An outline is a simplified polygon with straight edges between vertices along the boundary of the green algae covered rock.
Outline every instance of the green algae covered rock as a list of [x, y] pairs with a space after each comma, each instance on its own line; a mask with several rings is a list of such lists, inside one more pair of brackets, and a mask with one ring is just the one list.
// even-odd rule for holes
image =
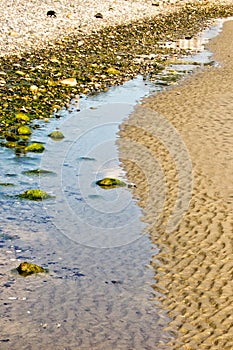
[[62, 132], [58, 130], [54, 130], [56, 131], [51, 132], [48, 136], [53, 139], [56, 140], [60, 140], [64, 138], [64, 136]]
[[31, 135], [32, 132], [31, 131], [30, 127], [29, 127], [25, 125], [24, 126], [20, 126], [17, 131], [18, 133], [18, 135]]
[[37, 143], [33, 143], [29, 145], [30, 146], [25, 147], [25, 151], [28, 152], [41, 153], [43, 152], [45, 148], [43, 144]]
[[127, 185], [122, 181], [118, 179], [114, 178], [104, 178], [104, 179], [97, 181], [96, 184], [103, 188], [107, 189], [119, 187], [123, 187]]
[[15, 119], [18, 121], [28, 123], [30, 120], [30, 118], [26, 113], [22, 112], [18, 112], [17, 114], [16, 112]]
[[45, 199], [52, 198], [47, 192], [37, 189], [31, 189], [33, 190], [28, 190], [24, 192], [19, 195], [20, 198], [25, 199], [37, 201], [41, 201]]
[[17, 143], [12, 141], [8, 141], [5, 143], [5, 147], [10, 148], [16, 148], [17, 147]]
[[36, 273], [44, 273], [48, 271], [42, 267], [35, 264], [32, 264], [28, 262], [23, 262], [17, 267], [16, 271], [17, 270], [19, 274], [25, 277]]
[[4, 182], [0, 182], [0, 186], [7, 187], [12, 187], [15, 185], [12, 183]]
[[22, 173], [26, 175], [55, 175], [55, 173], [54, 172], [42, 169], [35, 169], [31, 170], [23, 171]]

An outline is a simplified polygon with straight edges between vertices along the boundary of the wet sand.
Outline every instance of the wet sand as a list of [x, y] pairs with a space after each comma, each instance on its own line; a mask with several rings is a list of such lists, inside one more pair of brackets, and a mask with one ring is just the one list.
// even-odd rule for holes
[[[151, 262], [155, 270], [155, 280], [154, 289], [164, 309], [169, 311], [169, 315], [172, 319], [168, 328], [176, 335], [175, 340], [167, 344], [165, 348], [181, 350], [212, 349], [233, 349], [232, 296], [233, 284], [232, 279], [233, 273], [232, 244], [233, 222], [232, 218], [233, 202], [232, 170], [233, 166], [233, 83], [233, 50], [232, 43], [233, 21], [225, 22], [223, 32], [208, 45], [219, 65], [218, 67], [209, 67], [188, 78], [178, 86], [145, 99], [123, 125], [120, 132], [121, 138], [119, 142], [120, 155], [130, 181], [136, 183], [137, 187], [133, 192], [144, 210], [144, 219], [147, 224], [152, 242], [159, 246], [160, 251]], [[168, 120], [168, 134], [164, 127]], [[179, 134], [174, 134], [173, 125]], [[192, 164], [192, 170], [190, 167], [189, 158]]]

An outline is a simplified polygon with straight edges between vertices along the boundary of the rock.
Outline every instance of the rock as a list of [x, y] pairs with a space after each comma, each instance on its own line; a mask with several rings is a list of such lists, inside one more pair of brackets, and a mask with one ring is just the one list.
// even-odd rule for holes
[[5, 138], [7, 141], [14, 142], [19, 140], [19, 136], [12, 132], [13, 133], [7, 133], [5, 136]]
[[31, 189], [33, 190], [28, 190], [24, 192], [19, 195], [20, 198], [25, 199], [37, 201], [41, 201], [45, 199], [51, 198], [51, 197], [47, 192], [37, 189]]
[[95, 18], [103, 19], [103, 15], [100, 13], [96, 13]]
[[50, 10], [47, 12], [47, 16], [50, 17], [54, 17], [55, 19], [56, 15], [56, 12], [54, 10]]
[[7, 187], [12, 187], [15, 185], [12, 183], [6, 183], [8, 182], [4, 183], [0, 182], [0, 186]]
[[31, 85], [30, 88], [29, 88], [32, 93], [35, 94], [38, 92], [39, 88], [35, 85]]
[[27, 126], [20, 126], [17, 131], [18, 133], [18, 135], [31, 135], [31, 133], [32, 133], [30, 128]]
[[56, 140], [60, 140], [64, 138], [64, 136], [62, 132], [58, 130], [54, 130], [56, 131], [51, 132], [48, 136], [53, 139]]
[[103, 188], [110, 189], [110, 188], [123, 187], [127, 185], [122, 181], [118, 179], [114, 178], [105, 178], [96, 182], [97, 185]]
[[71, 87], [75, 87], [77, 85], [77, 81], [76, 78], [66, 78], [68, 79], [64, 79], [59, 82], [63, 85], [66, 85]]
[[15, 118], [17, 121], [21, 121], [26, 122], [26, 123], [30, 121], [30, 117], [26, 114], [23, 112], [18, 112], [17, 114], [16, 112]]
[[10, 148], [16, 148], [17, 147], [17, 143], [15, 142], [9, 141], [5, 143], [5, 147]]
[[25, 277], [36, 273], [43, 273], [47, 272], [46, 269], [42, 268], [42, 267], [35, 264], [32, 264], [28, 262], [23, 262], [17, 267], [16, 271], [17, 270], [19, 274]]
[[21, 172], [26, 175], [49, 175], [54, 174], [52, 175], [56, 174], [54, 172], [42, 169], [36, 169], [32, 170], [29, 170]]
[[43, 152], [45, 148], [43, 144], [37, 143], [32, 143], [32, 144], [26, 147], [25, 148], [25, 152], [30, 152], [41, 153]]
[[120, 73], [120, 71], [112, 67], [109, 68], [105, 71], [109, 74], [114, 75], [119, 75]]

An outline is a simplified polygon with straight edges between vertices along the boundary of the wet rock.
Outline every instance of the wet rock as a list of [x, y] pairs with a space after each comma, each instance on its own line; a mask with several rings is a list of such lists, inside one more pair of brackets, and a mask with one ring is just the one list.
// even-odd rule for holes
[[107, 189], [115, 188], [119, 187], [123, 187], [127, 185], [122, 181], [118, 179], [114, 178], [104, 178], [104, 179], [97, 181], [96, 184], [101, 187]]
[[13, 183], [9, 183], [5, 182], [7, 183], [0, 182], [0, 186], [7, 187], [12, 187], [15, 185]]
[[17, 143], [15, 142], [9, 141], [5, 143], [5, 147], [10, 148], [16, 148], [17, 147]]
[[32, 144], [26, 147], [25, 148], [25, 152], [43, 153], [41, 152], [43, 152], [45, 148], [43, 144], [37, 143], [32, 143]]
[[24, 122], [26, 123], [30, 121], [30, 117], [26, 114], [23, 112], [18, 112], [17, 114], [16, 112], [15, 119], [18, 121]]
[[62, 132], [58, 130], [54, 130], [56, 131], [51, 132], [48, 136], [53, 139], [56, 140], [60, 140], [64, 138], [64, 136]]
[[30, 127], [23, 125], [25, 126], [20, 126], [17, 131], [19, 135], [31, 135], [32, 132], [31, 131]]
[[19, 195], [19, 198], [31, 200], [37, 201], [41, 201], [45, 199], [51, 198], [53, 196], [50, 196], [47, 192], [37, 189], [31, 189], [33, 190], [28, 190], [24, 192]]
[[22, 173], [26, 175], [46, 175], [55, 174], [54, 172], [45, 170], [43, 169], [35, 169], [31, 170], [23, 171]]
[[17, 267], [16, 271], [17, 270], [19, 274], [25, 277], [36, 273], [43, 273], [47, 272], [46, 269], [42, 268], [42, 267], [35, 264], [32, 264], [28, 262], [23, 262]]
[[6, 140], [11, 142], [18, 141], [19, 140], [19, 136], [14, 133], [7, 133], [5, 136]]

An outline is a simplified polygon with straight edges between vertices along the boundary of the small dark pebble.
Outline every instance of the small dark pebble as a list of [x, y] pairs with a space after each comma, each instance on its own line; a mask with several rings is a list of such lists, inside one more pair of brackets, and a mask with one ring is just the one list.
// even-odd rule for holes
[[101, 13], [97, 13], [95, 16], [95, 18], [98, 18], [103, 19], [103, 15]]
[[[122, 281], [112, 280], [111, 283], [114, 284], [122, 284]], [[107, 284], [110, 282], [106, 281], [104, 282]]]
[[9, 342], [11, 340], [9, 339], [0, 339], [0, 342]]
[[50, 17], [56, 17], [56, 12], [54, 10], [50, 10], [47, 12], [47, 16]]

